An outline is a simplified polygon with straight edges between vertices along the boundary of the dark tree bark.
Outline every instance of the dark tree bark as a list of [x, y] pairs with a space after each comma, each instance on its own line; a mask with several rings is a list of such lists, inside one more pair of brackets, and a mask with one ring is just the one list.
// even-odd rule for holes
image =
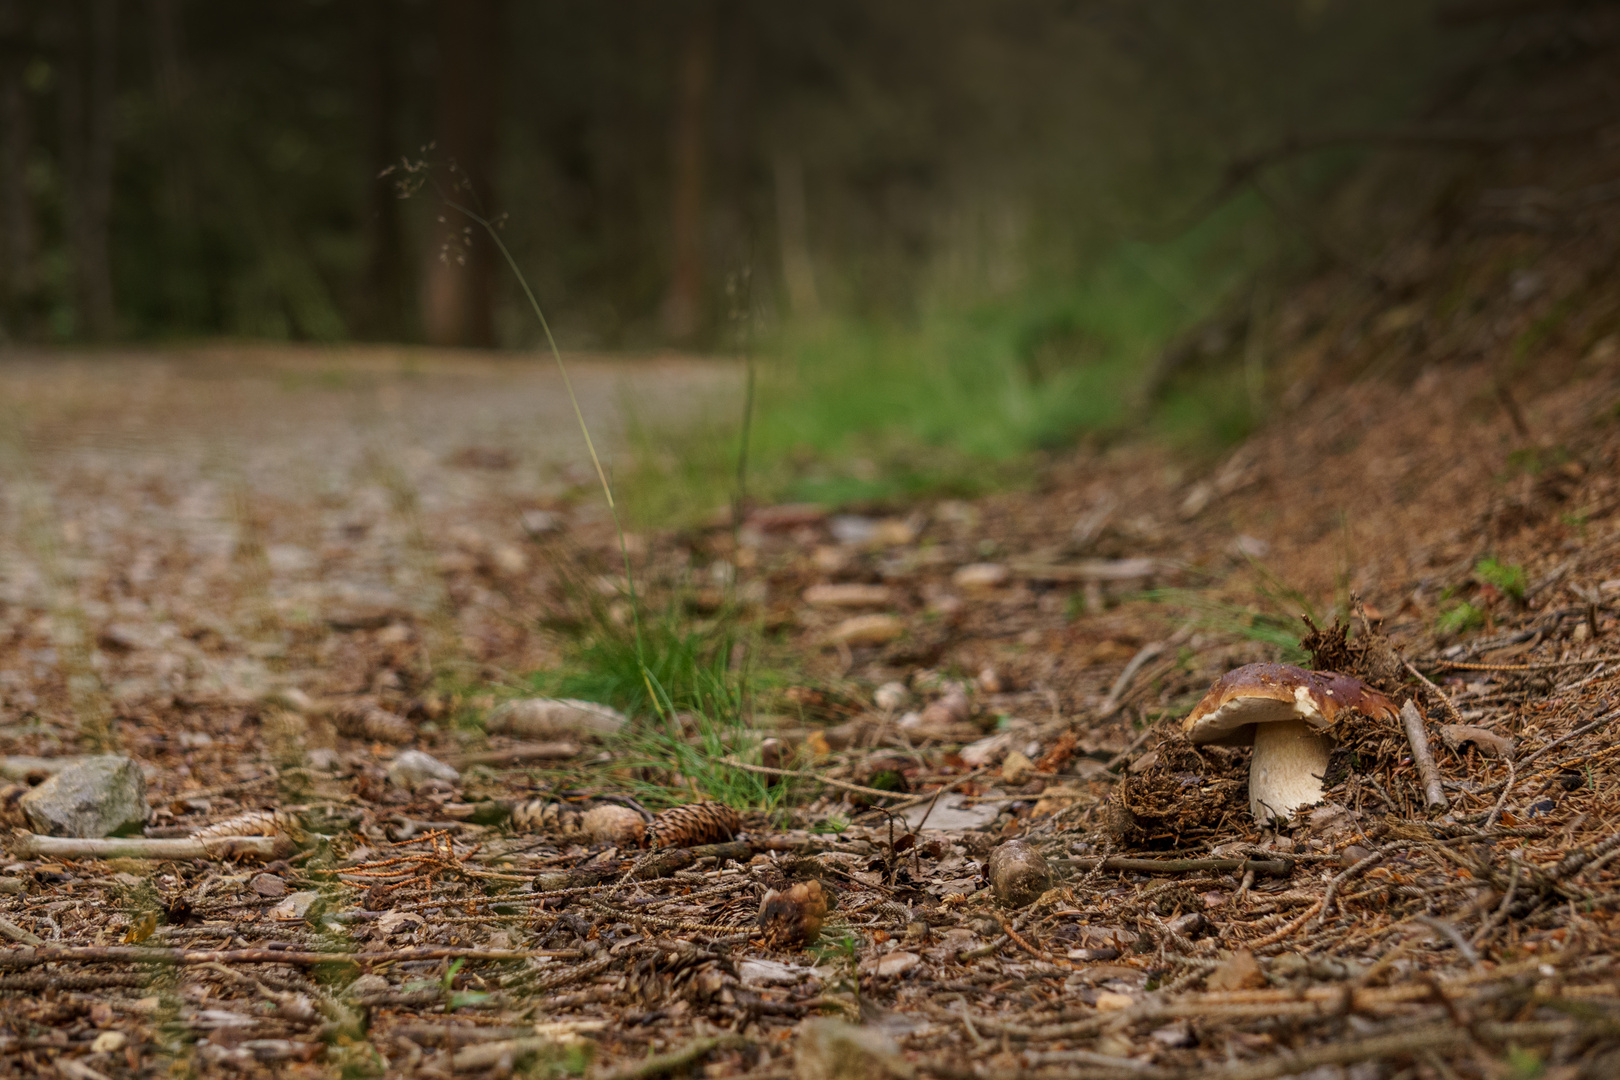
[[33, 140], [31, 112], [24, 83], [24, 70], [28, 59], [30, 42], [28, 13], [22, 0], [0, 0], [0, 227], [3, 249], [0, 253], [0, 308], [5, 314], [4, 334], [17, 335], [32, 290], [36, 239], [33, 203], [27, 184], [27, 163]]
[[113, 330], [114, 314], [108, 234], [110, 216], [114, 149], [113, 100], [116, 82], [117, 0], [85, 0], [70, 16], [66, 25], [60, 96], [62, 123], [62, 158], [69, 245], [72, 253], [76, 298], [86, 335], [98, 338], [108, 337]]
[[366, 260], [356, 323], [361, 336], [393, 340], [403, 338], [406, 304], [406, 267], [399, 202], [390, 179], [379, 176], [382, 170], [399, 161], [401, 150], [398, 133], [399, 81], [396, 53], [396, 28], [400, 15], [398, 0], [359, 0], [355, 8], [358, 34], [361, 110], [365, 154], [363, 162], [363, 237]]
[[[494, 213], [493, 175], [496, 163], [503, 15], [503, 0], [438, 0], [438, 157], [451, 163], [448, 194], [452, 200], [474, 208], [487, 217]], [[496, 254], [487, 236], [452, 209], [444, 208], [440, 214], [424, 273], [423, 319], [426, 338], [437, 345], [487, 347], [494, 346], [493, 289]]]
[[185, 137], [183, 112], [190, 89], [183, 61], [183, 39], [180, 0], [151, 0], [149, 26], [151, 60], [154, 77], [155, 96], [165, 113], [163, 138], [165, 146], [162, 196], [166, 213], [178, 225], [189, 225], [194, 215], [194, 202], [190, 163], [190, 148]]
[[715, 11], [709, 0], [692, 0], [677, 66], [672, 131], [671, 277], [663, 308], [664, 331], [677, 342], [690, 339], [701, 329], [703, 320], [704, 274], [705, 170], [715, 34]]

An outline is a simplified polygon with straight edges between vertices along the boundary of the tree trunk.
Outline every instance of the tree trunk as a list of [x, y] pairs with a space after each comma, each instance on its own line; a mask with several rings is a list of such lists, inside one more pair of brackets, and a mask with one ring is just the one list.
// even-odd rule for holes
[[0, 312], [4, 312], [4, 336], [17, 336], [33, 289], [33, 274], [36, 237], [32, 200], [27, 184], [27, 165], [32, 143], [32, 116], [24, 85], [24, 68], [28, 60], [30, 39], [23, 0], [0, 0], [0, 232], [4, 232], [0, 254]]
[[113, 98], [116, 85], [116, 0], [87, 0], [65, 27], [66, 40], [61, 78], [62, 156], [68, 239], [73, 260], [74, 282], [82, 332], [100, 339], [112, 333], [114, 312], [108, 237], [112, 190], [113, 144]]
[[783, 152], [776, 156], [774, 163], [779, 242], [783, 277], [792, 314], [801, 319], [813, 320], [819, 313], [819, 300], [809, 247], [806, 202], [804, 187], [802, 162], [795, 153]]
[[396, 24], [400, 15], [397, 0], [360, 0], [357, 4], [361, 114], [364, 124], [363, 197], [364, 217], [362, 225], [366, 261], [357, 321], [362, 336], [393, 340], [403, 338], [406, 289], [403, 238], [399, 204], [391, 180], [379, 176], [382, 170], [399, 161], [400, 149], [397, 131], [399, 84], [396, 59]]
[[188, 228], [193, 224], [194, 200], [190, 164], [191, 147], [185, 136], [184, 108], [188, 94], [188, 85], [182, 58], [183, 37], [179, 0], [151, 0], [149, 28], [155, 95], [165, 114], [163, 127], [164, 169], [162, 192], [164, 211], [177, 228]]
[[[438, 156], [450, 163], [446, 195], [488, 217], [494, 213], [493, 176], [496, 160], [502, 38], [503, 0], [438, 0], [439, 99]], [[424, 274], [423, 321], [427, 340], [436, 345], [489, 347], [494, 345], [493, 286], [496, 254], [487, 236], [455, 210], [445, 207], [440, 210]]]
[[714, 9], [708, 0], [693, 0], [677, 68], [672, 133], [672, 207], [671, 230], [672, 262], [670, 284], [663, 307], [664, 331], [674, 341], [690, 340], [702, 327], [703, 313], [704, 262], [703, 258], [705, 161], [715, 33]]

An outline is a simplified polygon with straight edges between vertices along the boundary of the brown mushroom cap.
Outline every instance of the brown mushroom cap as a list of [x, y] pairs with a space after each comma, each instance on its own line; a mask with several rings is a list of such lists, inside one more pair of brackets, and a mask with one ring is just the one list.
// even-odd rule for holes
[[1312, 672], [1290, 664], [1258, 663], [1236, 668], [1219, 678], [1184, 721], [1184, 730], [1192, 743], [1237, 746], [1253, 744], [1256, 724], [1280, 721], [1304, 721], [1315, 730], [1325, 732], [1333, 725], [1340, 711], [1347, 709], [1367, 716], [1396, 714], [1395, 704], [1386, 696], [1353, 677], [1330, 672]]

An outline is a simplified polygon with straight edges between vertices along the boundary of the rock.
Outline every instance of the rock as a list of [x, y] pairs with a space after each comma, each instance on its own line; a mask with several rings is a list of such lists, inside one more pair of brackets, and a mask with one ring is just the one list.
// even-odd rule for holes
[[342, 759], [335, 749], [324, 747], [309, 750], [307, 757], [310, 768], [320, 772], [334, 773], [339, 771], [343, 765]]
[[861, 966], [864, 971], [883, 977], [892, 977], [900, 975], [921, 963], [921, 957], [914, 953], [902, 950], [894, 950], [863, 962]]
[[269, 898], [283, 897], [287, 894], [287, 886], [284, 880], [277, 875], [266, 873], [259, 873], [249, 883], [250, 889], [258, 895]]
[[1033, 846], [1022, 840], [1013, 840], [999, 846], [992, 852], [988, 861], [988, 872], [995, 895], [1004, 904], [1011, 907], [1024, 907], [1033, 902], [1052, 886], [1052, 875], [1045, 858]]
[[826, 1018], [813, 1018], [800, 1023], [794, 1050], [794, 1080], [878, 1080], [887, 1076], [907, 1080], [914, 1075], [914, 1068], [901, 1056], [898, 1046], [890, 1035], [876, 1028], [856, 1026], [841, 1020]]
[[881, 614], [853, 616], [843, 621], [829, 633], [828, 638], [831, 643], [841, 643], [852, 647], [885, 645], [905, 635], [905, 623], [895, 615]]
[[1004, 758], [1019, 746], [1027, 744], [1034, 727], [1023, 721], [1011, 721], [1005, 730], [977, 740], [964, 747], [961, 752], [962, 760], [973, 768], [983, 767]]
[[853, 515], [837, 515], [828, 522], [828, 529], [839, 543], [854, 546], [860, 546], [872, 543], [877, 533], [878, 523], [870, 518]]
[[971, 716], [971, 704], [964, 689], [959, 686], [951, 686], [943, 696], [923, 710], [924, 722], [966, 722]]
[[975, 563], [962, 566], [956, 570], [952, 576], [952, 582], [956, 587], [966, 590], [981, 590], [999, 587], [1007, 581], [1010, 575], [1007, 566], [995, 563]]
[[737, 964], [738, 978], [746, 986], [793, 985], [808, 977], [813, 977], [815, 969], [807, 966], [798, 966], [765, 959], [744, 959]]
[[910, 698], [910, 693], [903, 683], [895, 681], [882, 684], [875, 690], [873, 697], [873, 701], [876, 708], [885, 712], [893, 712], [897, 711], [906, 705]]
[[564, 525], [559, 514], [541, 509], [529, 509], [522, 513], [520, 520], [523, 529], [530, 537], [539, 537], [560, 531]]
[[1009, 752], [1003, 761], [1001, 769], [1002, 778], [1007, 783], [1013, 785], [1023, 785], [1028, 781], [1034, 770], [1034, 764], [1030, 758], [1020, 751], [1014, 750]]
[[621, 847], [640, 847], [645, 835], [646, 823], [640, 814], [628, 807], [614, 804], [603, 804], [585, 812], [581, 819], [580, 827], [591, 843], [610, 844]]
[[503, 576], [512, 577], [520, 576], [526, 572], [529, 566], [527, 555], [518, 547], [508, 544], [499, 544], [493, 550], [489, 558], [494, 569]]
[[348, 992], [354, 995], [363, 995], [385, 993], [394, 988], [385, 977], [374, 973], [367, 973], [359, 976], [347, 988]]
[[388, 781], [410, 792], [430, 780], [440, 780], [453, 784], [460, 780], [460, 774], [458, 770], [424, 752], [408, 748], [398, 754], [387, 769]]
[[1253, 954], [1247, 950], [1239, 950], [1221, 964], [1206, 980], [1207, 989], [1211, 991], [1223, 991], [1261, 988], [1267, 986], [1267, 980]]
[[320, 892], [313, 890], [307, 890], [292, 893], [286, 896], [281, 903], [272, 908], [269, 913], [270, 918], [283, 921], [300, 920], [304, 918], [311, 908], [320, 898]]
[[1170, 1049], [1190, 1047], [1196, 1043], [1190, 1023], [1185, 1020], [1179, 1020], [1151, 1031], [1149, 1037], [1159, 1044]]
[[127, 1036], [122, 1032], [115, 1029], [99, 1032], [91, 1043], [90, 1049], [92, 1054], [111, 1054], [123, 1049], [127, 1042]]
[[22, 796], [18, 802], [35, 832], [48, 835], [90, 838], [103, 837], [140, 828], [147, 819], [146, 781], [140, 766], [130, 758], [113, 755], [86, 758], [48, 779]]
[[508, 734], [527, 739], [554, 740], [569, 737], [605, 737], [618, 733], [628, 722], [627, 716], [610, 707], [592, 702], [573, 699], [527, 698], [506, 702], [491, 712], [486, 719], [485, 728], [489, 734]]
[[891, 602], [893, 592], [887, 585], [856, 583], [816, 584], [804, 590], [803, 597], [805, 603], [814, 608], [852, 608], [885, 606]]

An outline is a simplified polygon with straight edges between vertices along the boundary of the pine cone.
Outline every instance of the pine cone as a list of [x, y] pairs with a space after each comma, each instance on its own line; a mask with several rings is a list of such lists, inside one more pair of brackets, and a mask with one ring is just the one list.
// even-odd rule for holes
[[796, 948], [814, 942], [819, 935], [828, 909], [827, 897], [819, 881], [810, 880], [795, 884], [785, 892], [769, 890], [761, 903], [757, 921], [767, 946], [774, 949]]
[[582, 812], [564, 804], [542, 800], [531, 800], [516, 807], [510, 816], [513, 831], [546, 834], [596, 844], [610, 844], [621, 847], [639, 847], [643, 845], [646, 827], [641, 815], [628, 807], [606, 804]]
[[563, 804], [535, 798], [521, 804], [511, 812], [511, 827], [516, 832], [567, 835], [577, 833], [581, 830], [582, 813]]
[[195, 839], [242, 836], [284, 836], [296, 839], [304, 833], [300, 819], [292, 812], [273, 810], [258, 810], [243, 813], [200, 828], [190, 835]]
[[668, 847], [687, 847], [731, 841], [741, 828], [740, 816], [731, 808], [720, 803], [705, 802], [669, 808], [656, 814], [653, 821], [646, 826], [647, 844], [653, 848]]
[[416, 736], [415, 726], [405, 718], [364, 701], [343, 702], [332, 709], [331, 719], [338, 733], [346, 737], [399, 745], [411, 742]]

